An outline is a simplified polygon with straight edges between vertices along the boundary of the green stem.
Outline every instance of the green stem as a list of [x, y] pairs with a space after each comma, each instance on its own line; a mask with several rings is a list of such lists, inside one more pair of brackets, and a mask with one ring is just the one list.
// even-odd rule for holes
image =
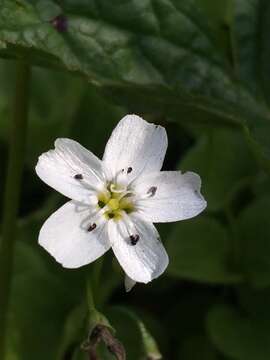
[[87, 299], [88, 310], [91, 312], [92, 311], [96, 311], [94, 300], [92, 284], [92, 281], [91, 276], [87, 281], [86, 287]]
[[18, 210], [21, 186], [21, 182], [25, 151], [27, 127], [27, 119], [29, 100], [30, 76], [30, 67], [26, 64], [22, 62], [17, 62], [16, 85], [13, 109], [13, 119], [11, 127], [9, 150], [9, 158], [6, 181], [3, 212], [2, 239], [0, 243], [0, 333], [0, 359], [4, 359], [5, 349], [5, 342], [7, 323], [7, 317], [10, 294], [11, 286], [13, 258], [13, 254], [16, 231], [16, 221]]
[[[103, 259], [101, 258], [97, 260], [96, 260], [94, 264], [91, 265], [91, 268], [90, 273], [87, 274], [86, 284], [88, 308], [91, 310], [96, 310], [94, 303], [94, 300], [97, 301], [99, 300], [99, 293], [98, 295], [99, 289], [99, 284], [100, 276], [103, 264]], [[93, 294], [95, 294], [95, 299], [93, 295]]]

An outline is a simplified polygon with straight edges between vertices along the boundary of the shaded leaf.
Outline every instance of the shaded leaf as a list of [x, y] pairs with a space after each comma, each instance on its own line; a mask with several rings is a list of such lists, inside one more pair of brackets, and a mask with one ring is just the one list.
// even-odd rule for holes
[[[251, 92], [235, 78], [228, 62], [219, 50], [207, 22], [193, 0], [157, 0], [153, 4], [146, 0], [140, 3], [129, 0], [113, 4], [104, 0], [87, 3], [83, 0], [64, 0], [60, 3], [53, 1], [47, 1], [47, 7], [40, 6], [40, 1], [36, 0], [30, 3], [25, 0], [0, 0], [0, 42], [5, 43], [5, 47], [1, 52], [3, 56], [25, 57], [34, 63], [60, 67], [82, 75], [93, 84], [113, 94], [122, 103], [126, 101], [137, 105], [142, 111], [142, 104], [146, 105], [144, 111], [152, 111], [170, 114], [176, 117], [183, 104], [217, 115], [225, 121], [247, 127], [252, 143], [256, 144], [256, 151], [269, 169], [270, 150], [265, 131], [269, 131], [269, 111], [263, 102], [258, 102]], [[63, 29], [55, 26], [55, 17], [48, 20], [48, 13], [55, 14], [58, 9], [62, 20], [68, 25]]]
[[235, 273], [230, 263], [231, 247], [230, 240], [225, 228], [216, 221], [209, 218], [200, 218], [175, 224], [167, 242], [167, 248], [170, 260], [168, 270], [170, 274], [184, 278], [202, 282], [219, 283], [236, 283], [241, 281], [242, 275]]
[[[38, 155], [48, 149], [53, 143], [56, 137], [65, 136], [69, 133], [70, 128], [78, 109], [83, 92], [85, 92], [85, 86], [81, 80], [67, 76], [66, 74], [50, 70], [34, 68], [32, 72], [29, 123], [27, 136], [28, 138], [26, 158], [26, 162], [31, 168], [35, 165]], [[0, 130], [0, 138], [7, 142], [9, 131], [10, 121], [12, 113], [11, 102], [13, 89], [12, 84], [14, 69], [14, 64], [2, 61], [0, 63], [0, 79], [1, 83], [8, 84], [7, 89], [3, 88], [3, 92], [0, 98], [1, 123]]]
[[87, 317], [87, 310], [86, 303], [82, 303], [74, 308], [67, 317], [65, 323], [63, 327], [62, 337], [59, 345], [57, 359], [64, 359], [67, 355], [75, 353], [77, 347], [79, 348], [85, 336], [86, 323]]
[[[8, 347], [7, 360], [12, 355], [14, 359], [22, 360], [41, 359], [56, 359], [56, 351], [60, 338], [63, 322], [67, 312], [71, 305], [66, 300], [68, 293], [56, 277], [49, 273], [47, 269], [40, 264], [34, 266], [38, 261], [42, 263], [42, 260], [35, 258], [35, 264], [33, 261], [31, 270], [22, 271], [22, 269], [14, 276], [11, 297], [11, 303], [9, 316], [8, 339]], [[30, 245], [19, 245], [25, 248], [22, 252], [16, 253], [16, 261], [21, 267], [24, 262], [24, 253], [27, 254], [26, 260], [29, 261], [30, 257], [36, 257], [37, 254], [28, 256], [32, 251]]]
[[[270, 3], [266, 0], [234, 0], [232, 9], [233, 13], [232, 39], [233, 53], [236, 76], [245, 84], [258, 100], [261, 104], [269, 102], [269, 73], [270, 47], [268, 39], [268, 35], [270, 27]], [[269, 137], [270, 125], [269, 116], [263, 117], [259, 117], [252, 120], [247, 117], [247, 137], [256, 154], [264, 167], [269, 171]], [[269, 107], [267, 111], [269, 114]]]
[[[128, 0], [113, 5], [104, 0], [100, 0], [97, 4], [71, 0], [62, 1], [59, 13], [64, 14], [68, 22], [68, 29], [64, 32], [57, 31], [50, 21], [43, 21], [43, 11], [36, 0], [32, 5], [23, 0], [18, 1], [0, 0], [4, 10], [0, 19], [0, 39], [7, 44], [6, 54], [17, 55], [22, 51], [36, 63], [43, 57], [44, 61], [51, 65], [58, 64], [69, 70], [81, 73], [95, 84], [121, 91], [121, 86], [128, 95], [129, 88], [137, 94], [144, 94], [150, 103], [158, 104], [162, 107], [177, 109], [180, 100], [187, 102], [193, 106], [209, 110], [210, 112], [223, 113], [226, 118], [238, 121], [237, 109], [241, 108], [242, 112], [249, 114], [245, 109], [248, 103], [253, 114], [264, 112], [260, 106], [254, 102], [246, 90], [236, 83], [230, 73], [228, 66], [218, 51], [210, 28], [195, 3], [191, 0], [179, 1], [175, 0], [157, 1], [152, 6], [148, 0], [140, 4]], [[48, 7], [55, 7], [55, 1], [48, 2]], [[136, 102], [136, 96], [132, 98]]]
[[37, 244], [38, 232], [41, 225], [55, 201], [53, 198], [44, 208], [30, 216], [19, 224], [18, 229], [18, 238], [16, 243], [14, 264], [15, 264], [11, 295], [11, 301], [9, 317], [8, 338], [8, 347], [7, 360], [11, 357], [15, 360], [48, 359], [57, 359], [58, 348], [62, 338], [62, 334], [67, 315], [81, 299], [82, 293], [82, 284], [84, 280], [83, 272], [79, 271], [75, 273], [64, 269], [47, 255]]
[[202, 191], [207, 201], [209, 210], [218, 210], [225, 207], [233, 197], [243, 181], [256, 174], [256, 164], [244, 138], [241, 133], [235, 133], [231, 131], [220, 130], [216, 131], [212, 131], [204, 135], [190, 151], [186, 155], [180, 163], [179, 168], [183, 171], [193, 171], [201, 175], [202, 181]]
[[247, 84], [251, 92], [259, 98], [267, 100], [269, 97], [269, 75], [270, 47], [268, 39], [268, 34], [270, 27], [270, 3], [266, 0], [235, 0], [233, 3], [233, 21], [232, 30], [233, 38], [235, 70], [243, 83]]
[[269, 196], [266, 196], [256, 201], [248, 207], [240, 214], [238, 222], [241, 254], [239, 255], [246, 278], [253, 286], [260, 287], [270, 286], [270, 226], [269, 222], [270, 200]]
[[208, 315], [207, 325], [208, 331], [212, 341], [221, 352], [232, 359], [239, 360], [265, 360], [269, 358], [270, 354], [270, 337], [268, 329], [270, 324], [269, 319], [264, 319], [252, 318], [230, 306], [222, 305], [213, 308]]

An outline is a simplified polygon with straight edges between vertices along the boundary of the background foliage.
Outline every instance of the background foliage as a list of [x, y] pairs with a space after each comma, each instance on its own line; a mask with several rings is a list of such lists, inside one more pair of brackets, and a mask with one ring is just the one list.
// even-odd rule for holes
[[[14, 89], [14, 65], [17, 58], [32, 63], [31, 104], [27, 151], [23, 181], [9, 323], [7, 360], [81, 360], [87, 357], [79, 348], [87, 334], [85, 282], [92, 266], [75, 271], [63, 269], [37, 245], [38, 231], [45, 218], [65, 200], [46, 187], [35, 175], [34, 168], [38, 155], [52, 147], [55, 138], [69, 135], [100, 156], [110, 132], [123, 114], [134, 112], [166, 127], [169, 138], [169, 149], [163, 168], [198, 171], [203, 181], [203, 193], [208, 202], [208, 210], [194, 220], [158, 226], [171, 260], [164, 276], [146, 286], [138, 285], [127, 295], [123, 288], [123, 274], [110, 253], [106, 255], [95, 291], [97, 308], [107, 317], [126, 349], [128, 360], [149, 359], [165, 359], [198, 360], [267, 360], [270, 356], [270, 224], [269, 220], [270, 206], [270, 115], [269, 111], [270, 93], [270, 2], [266, 0], [228, 0], [220, 2], [212, 0], [54, 0], [0, 0], [0, 156], [1, 166], [0, 189], [4, 187], [12, 93]], [[114, 359], [107, 350], [100, 347], [101, 359]]]

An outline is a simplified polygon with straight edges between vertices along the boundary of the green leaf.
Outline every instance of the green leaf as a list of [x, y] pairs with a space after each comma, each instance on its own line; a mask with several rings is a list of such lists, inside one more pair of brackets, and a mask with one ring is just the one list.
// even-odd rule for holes
[[228, 19], [227, 19], [230, 8], [232, 4], [233, 0], [225, 0], [221, 2], [217, 2], [210, 0], [194, 0], [205, 12], [207, 16], [213, 27], [213, 32], [218, 39], [220, 47], [222, 47], [224, 51], [224, 55], [225, 57], [229, 52], [228, 30]]
[[76, 347], [80, 347], [86, 335], [87, 311], [87, 307], [85, 301], [83, 303], [77, 306], [73, 309], [71, 311], [67, 317], [63, 328], [62, 337], [59, 343], [58, 353], [56, 358], [60, 360], [64, 359], [66, 355], [75, 352]]
[[230, 241], [225, 228], [212, 218], [198, 218], [196, 219], [178, 223], [174, 225], [173, 230], [167, 241], [167, 248], [170, 260], [168, 270], [170, 274], [184, 278], [194, 280], [201, 282], [218, 283], [236, 283], [241, 281], [242, 275], [235, 273], [230, 263], [231, 247]]
[[[233, 10], [232, 42], [235, 71], [240, 80], [258, 100], [262, 104], [268, 102], [268, 106], [270, 101], [269, 92], [270, 88], [269, 83], [270, 78], [269, 74], [270, 46], [268, 39], [270, 24], [270, 3], [266, 0], [235, 0]], [[269, 141], [270, 125], [266, 115], [266, 118], [262, 117], [255, 119], [247, 118], [248, 129], [246, 129], [248, 139], [263, 166], [269, 170], [269, 158], [270, 154], [269, 147]], [[269, 114], [269, 106], [267, 111]]]
[[68, 135], [75, 118], [83, 95], [85, 91], [85, 86], [80, 79], [72, 78], [62, 73], [54, 71], [35, 68], [33, 72], [32, 81], [32, 92], [30, 116], [28, 131], [27, 161], [30, 166], [35, 165], [40, 154], [52, 147], [54, 142], [57, 137], [63, 137]]
[[[152, 102], [166, 108], [178, 109], [179, 99], [199, 108], [207, 108], [210, 112], [223, 113], [227, 119], [239, 120], [235, 110], [241, 108], [244, 112], [247, 106], [253, 114], [263, 110], [252, 99], [245, 89], [235, 82], [228, 69], [228, 65], [217, 50], [210, 28], [195, 3], [191, 0], [177, 1], [157, 0], [152, 7], [146, 0], [139, 4], [128, 0], [112, 4], [104, 0], [100, 0], [95, 4], [91, 2], [87, 4], [83, 1], [68, 0], [61, 2], [62, 6], [58, 13], [66, 15], [68, 23], [68, 31], [58, 32], [49, 20], [45, 21], [43, 11], [38, 0], [30, 4], [24, 0], [1, 0], [0, 4], [2, 9], [0, 20], [0, 40], [6, 43], [6, 53], [12, 55], [28, 56], [31, 61], [38, 62], [42, 60], [49, 65], [59, 64], [68, 70], [81, 73], [90, 81], [100, 86], [121, 90], [144, 94]], [[47, 12], [49, 7], [55, 8], [55, 2], [48, 1]]]
[[[82, 81], [82, 79], [68, 76], [63, 72], [47, 69], [34, 68], [32, 72], [32, 84], [31, 103], [29, 120], [27, 153], [26, 156], [27, 164], [32, 168], [36, 164], [38, 156], [42, 153], [53, 147], [54, 142], [57, 137], [71, 136], [93, 151], [102, 155], [102, 151], [109, 135], [116, 123], [125, 114], [121, 108], [111, 105], [96, 88]], [[2, 111], [0, 130], [0, 138], [7, 142], [10, 118], [10, 102], [12, 86], [5, 86], [1, 92], [0, 103], [0, 115]], [[0, 61], [0, 82], [6, 84], [10, 84], [13, 74], [14, 68], [7, 62]], [[100, 125], [101, 121], [103, 124], [102, 128]]]
[[[17, 270], [13, 280], [9, 318], [7, 356], [7, 360], [11, 356], [17, 360], [52, 359], [56, 359], [56, 350], [58, 345], [63, 322], [70, 305], [66, 300], [68, 293], [59, 280], [47, 271], [46, 266], [42, 265], [42, 260], [37, 258], [37, 254], [34, 255], [30, 245], [22, 244], [18, 244], [15, 261], [20, 267], [20, 271]], [[23, 264], [26, 266], [22, 272]], [[22, 251], [19, 250], [22, 246]]]
[[231, 359], [240, 360], [264, 360], [270, 358], [270, 342], [269, 327], [270, 325], [269, 318], [265, 320], [247, 316], [245, 313], [241, 313], [231, 306], [220, 305], [213, 308], [208, 315], [207, 326], [211, 340], [220, 351]]
[[244, 210], [240, 215], [238, 221], [241, 253], [238, 255], [242, 262], [242, 268], [246, 278], [253, 286], [260, 287], [265, 287], [270, 285], [270, 241], [269, 243], [270, 233], [269, 215], [270, 209], [270, 196], [266, 196], [256, 201]]
[[193, 171], [201, 175], [202, 181], [202, 191], [208, 203], [208, 210], [219, 210], [226, 207], [236, 194], [242, 187], [246, 185], [246, 181], [256, 174], [256, 164], [243, 136], [239, 133], [235, 133], [231, 131], [219, 130], [212, 131], [202, 136], [198, 143], [188, 152], [181, 162], [179, 168], [183, 171]]
[[138, 319], [138, 325], [140, 329], [143, 342], [143, 343], [145, 354], [149, 360], [158, 360], [162, 359], [162, 356], [158, 348], [158, 346], [155, 340], [146, 327], [143, 322]]
[[261, 10], [260, 6], [261, 0], [252, 0], [248, 1], [242, 0], [235, 0], [233, 10], [232, 38], [233, 42], [234, 65], [240, 79], [249, 86], [250, 90], [254, 92], [256, 95], [261, 96], [261, 80], [259, 75], [260, 71], [260, 59], [261, 53], [260, 34], [259, 30], [260, 25], [259, 17]]
[[[64, 136], [68, 134], [73, 121], [79, 106], [82, 96], [86, 89], [85, 85], [81, 80], [67, 76], [66, 74], [50, 70], [34, 68], [32, 72], [31, 88], [32, 88], [30, 104], [29, 124], [28, 129], [28, 140], [26, 158], [27, 164], [32, 168], [36, 163], [38, 156], [49, 148], [57, 137]], [[9, 130], [10, 117], [12, 116], [11, 101], [11, 94], [14, 89], [10, 84], [12, 84], [14, 65], [1, 61], [0, 64], [0, 83], [9, 84], [1, 93], [0, 107], [1, 115], [0, 138], [7, 142]]]
[[[139, 4], [130, 0], [112, 4], [104, 0], [100, 0], [96, 3], [82, 1], [66, 0], [61, 2], [61, 7], [55, 1], [46, 1], [46, 7], [36, 0], [30, 3], [25, 0], [0, 0], [2, 10], [0, 18], [0, 41], [6, 43], [6, 48], [1, 52], [5, 56], [24, 56], [34, 63], [62, 67], [70, 71], [79, 73], [102, 89], [110, 92], [122, 105], [124, 101], [131, 104], [139, 111], [160, 111], [177, 119], [183, 106], [195, 108], [221, 117], [229, 124], [247, 125], [247, 132], [251, 137], [250, 141], [255, 145], [259, 158], [263, 158], [263, 165], [269, 168], [270, 150], [265, 132], [269, 133], [269, 111], [264, 102], [256, 99], [252, 90], [248, 89], [235, 78], [228, 62], [219, 50], [207, 21], [193, 0], [157, 0], [152, 7], [147, 0]], [[53, 25], [54, 16], [57, 12], [67, 20], [67, 31], [62, 31]], [[52, 18], [48, 19], [49, 13]]]
[[115, 106], [108, 102], [102, 93], [95, 87], [87, 85], [87, 87], [77, 113], [77, 118], [72, 127], [70, 133], [72, 137], [81, 143], [87, 148], [100, 157], [102, 157], [105, 145], [113, 129], [121, 118], [127, 113], [123, 108]]
[[16, 243], [14, 265], [15, 263], [12, 286], [9, 318], [8, 339], [8, 351], [6, 360], [14, 359], [15, 360], [49, 359], [56, 360], [59, 346], [62, 338], [62, 334], [67, 315], [81, 300], [84, 295], [84, 288], [82, 287], [84, 280], [83, 272], [79, 270], [76, 273], [69, 270], [65, 270], [58, 264], [37, 244], [38, 234], [40, 228], [44, 220], [51, 211], [52, 206], [55, 206], [55, 198], [51, 198], [45, 205], [44, 208], [20, 222], [18, 228], [18, 238]]
[[235, 69], [241, 80], [244, 83], [248, 86], [251, 92], [259, 98], [269, 100], [269, 79], [270, 45], [268, 39], [268, 35], [270, 27], [270, 5], [268, 0], [236, 0], [233, 2], [234, 6], [234, 19], [232, 28], [233, 40]]
[[[1, 11], [0, 16], [0, 42], [5, 44], [5, 48], [0, 51], [3, 56], [23, 57], [36, 64], [59, 67], [80, 74], [93, 84], [110, 93], [122, 104], [132, 102], [137, 111], [150, 111], [161, 112], [176, 118], [181, 114], [182, 104], [222, 117], [228, 124], [245, 125], [251, 137], [251, 142], [256, 144], [256, 151], [269, 169], [270, 149], [265, 132], [269, 133], [269, 111], [264, 102], [257, 101], [252, 91], [236, 79], [228, 61], [219, 50], [207, 21], [193, 0], [156, 0], [153, 5], [147, 0], [140, 3], [128, 0], [112, 4], [105, 0], [87, 3], [83, 0], [62, 0], [61, 5], [54, 1], [46, 1], [46, 6], [41, 6], [42, 1], [34, 0], [30, 3], [25, 0], [0, 0]], [[67, 21], [67, 29], [57, 28], [55, 14], [62, 16], [61, 21]], [[49, 13], [52, 18], [48, 19]]]

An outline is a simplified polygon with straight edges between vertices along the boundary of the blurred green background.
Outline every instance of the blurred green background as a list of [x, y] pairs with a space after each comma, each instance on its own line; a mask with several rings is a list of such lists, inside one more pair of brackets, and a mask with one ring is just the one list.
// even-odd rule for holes
[[[164, 275], [147, 285], [137, 284], [129, 294], [124, 291], [123, 273], [110, 252], [105, 255], [95, 293], [96, 306], [116, 330], [115, 336], [125, 345], [128, 360], [270, 360], [270, 120], [269, 106], [270, 96], [270, 2], [266, 0], [114, 0], [53, 0], [0, 0], [0, 201], [3, 202], [10, 125], [12, 117], [16, 62], [23, 60], [32, 65], [31, 92], [27, 146], [20, 203], [8, 327], [6, 360], [83, 360], [89, 357], [79, 348], [88, 335], [85, 283], [91, 271], [91, 265], [78, 270], [66, 270], [54, 261], [37, 243], [39, 229], [46, 218], [66, 200], [40, 181], [34, 171], [38, 156], [52, 147], [56, 137], [71, 137], [100, 157], [112, 130], [123, 115], [134, 112], [167, 128], [169, 146], [163, 169], [190, 170], [199, 173], [202, 179], [202, 192], [208, 203], [206, 211], [195, 219], [171, 224], [157, 225], [170, 258], [170, 264]], [[99, 350], [100, 359], [115, 359], [102, 345]], [[55, 19], [67, 22], [63, 29]]]

